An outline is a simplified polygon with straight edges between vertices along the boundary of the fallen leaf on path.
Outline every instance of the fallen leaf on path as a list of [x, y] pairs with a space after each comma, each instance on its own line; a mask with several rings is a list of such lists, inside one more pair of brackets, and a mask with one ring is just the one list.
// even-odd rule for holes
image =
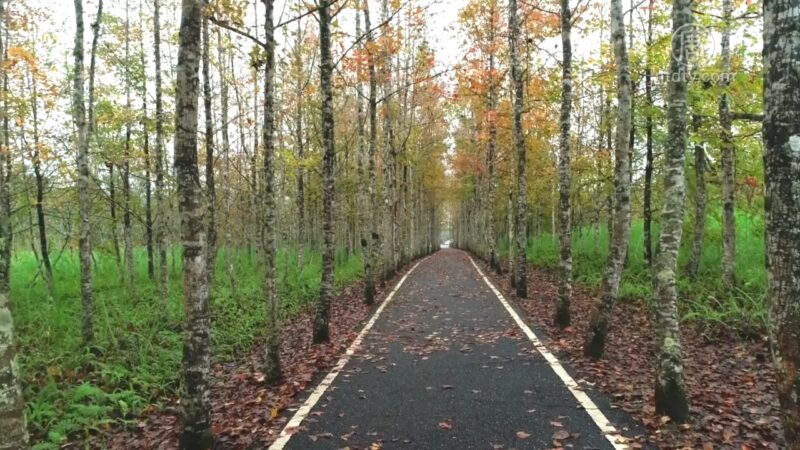
[[518, 431], [516, 434], [517, 438], [522, 439], [526, 439], [530, 437], [530, 434], [524, 431]]

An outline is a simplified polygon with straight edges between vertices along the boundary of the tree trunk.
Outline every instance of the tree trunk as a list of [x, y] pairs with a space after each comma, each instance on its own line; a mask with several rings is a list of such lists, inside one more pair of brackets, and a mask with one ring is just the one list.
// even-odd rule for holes
[[[79, 207], [80, 226], [79, 233], [79, 247], [81, 279], [80, 283], [82, 310], [82, 335], [85, 345], [94, 339], [93, 312], [91, 226], [90, 222], [91, 206], [89, 155], [85, 104], [84, 99], [84, 69], [83, 58], [84, 48], [83, 44], [84, 34], [83, 9], [82, 0], [75, 0], [76, 28], [74, 54], [74, 65], [72, 103], [72, 113], [77, 133], [76, 145], [77, 149], [78, 180], [77, 184]], [[93, 61], [102, 13], [102, 0], [98, 5], [98, 14], [94, 26], [94, 37], [92, 47]], [[90, 83], [90, 105], [93, 105], [93, 79]], [[94, 62], [91, 63], [90, 78], [94, 78]]]
[[128, 287], [132, 292], [135, 288], [135, 283], [134, 279], [135, 271], [132, 234], [131, 191], [130, 178], [132, 129], [131, 124], [130, 117], [132, 109], [131, 96], [130, 63], [130, 43], [129, 0], [126, 0], [125, 7], [125, 84], [126, 112], [127, 116], [125, 122], [125, 150], [123, 166], [123, 203], [124, 207], [123, 216], [123, 236], [125, 251], [126, 282]]
[[380, 263], [380, 253], [382, 245], [380, 229], [380, 208], [378, 208], [376, 170], [377, 146], [377, 107], [376, 96], [377, 86], [373, 39], [369, 11], [368, 0], [362, 0], [365, 21], [367, 58], [369, 77], [368, 107], [369, 125], [367, 175], [368, 179], [370, 218], [369, 228], [370, 232], [370, 252], [365, 261], [366, 276], [365, 281], [365, 302], [370, 303], [374, 302], [376, 288], [375, 284]]
[[648, 10], [647, 35], [647, 50], [645, 76], [645, 80], [646, 100], [648, 109], [646, 115], [646, 153], [644, 183], [643, 216], [644, 259], [648, 266], [652, 266], [652, 189], [653, 167], [653, 126], [654, 128], [652, 113], [653, 104], [652, 81], [652, 73], [650, 55], [652, 43], [652, 12], [653, 6], [652, 1]]
[[[43, 274], [48, 291], [48, 295], [53, 298], [53, 274], [49, 251], [46, 223], [46, 217], [44, 207], [44, 198], [45, 182], [41, 164], [40, 142], [38, 112], [38, 86], [37, 77], [32, 75], [31, 78], [31, 110], [33, 121], [33, 137], [32, 164], [34, 172], [36, 188], [36, 210], [40, 249], [44, 270]], [[5, 84], [6, 75], [4, 71], [4, 77], [3, 81]]]
[[616, 133], [614, 145], [615, 162], [614, 175], [613, 227], [611, 233], [608, 263], [604, 274], [602, 299], [594, 311], [590, 326], [589, 337], [584, 347], [584, 354], [596, 359], [602, 357], [607, 339], [610, 320], [614, 305], [617, 300], [629, 242], [631, 217], [630, 194], [630, 160], [629, 145], [631, 121], [631, 87], [629, 62], [625, 39], [625, 31], [622, 10], [621, 0], [611, 0], [611, 34], [615, 56], [618, 100]]
[[500, 273], [500, 267], [497, 257], [497, 249], [494, 214], [495, 198], [495, 165], [497, 141], [497, 86], [494, 78], [495, 70], [495, 51], [494, 47], [495, 35], [495, 15], [496, 1], [491, 1], [491, 19], [490, 40], [492, 47], [489, 56], [489, 82], [488, 103], [487, 107], [489, 116], [488, 124], [489, 128], [486, 159], [487, 163], [487, 204], [484, 210], [487, 229], [486, 234], [489, 250], [489, 265], [495, 272]]
[[264, 69], [264, 110], [262, 132], [262, 139], [264, 147], [263, 166], [263, 214], [262, 250], [264, 262], [264, 275], [263, 286], [267, 312], [264, 374], [268, 383], [275, 383], [281, 378], [279, 309], [276, 280], [276, 246], [275, 242], [276, 226], [276, 210], [274, 164], [275, 158], [275, 66], [274, 59], [275, 49], [273, 13], [274, 0], [265, 0], [265, 22], [264, 26], [266, 43]]
[[[700, 261], [702, 257], [704, 242], [705, 227], [706, 205], [705, 166], [705, 152], [703, 143], [698, 141], [694, 146], [695, 168], [695, 177], [696, 181], [695, 194], [695, 223], [693, 240], [691, 257], [687, 268], [688, 277], [695, 278], [698, 273]], [[695, 115], [693, 118], [693, 125], [696, 133], [700, 125], [700, 117]]]
[[515, 282], [516, 286], [516, 295], [520, 298], [527, 298], [526, 250], [527, 232], [527, 193], [525, 173], [526, 167], [526, 146], [524, 133], [522, 127], [522, 121], [524, 86], [524, 80], [521, 72], [518, 53], [519, 37], [519, 27], [517, 15], [517, 0], [509, 0], [508, 6], [509, 40], [511, 67], [510, 72], [513, 90], [513, 147], [517, 157], [516, 185], [517, 195], [517, 207], [515, 223], [516, 235], [516, 262], [515, 266], [516, 272]]
[[[735, 205], [735, 162], [734, 147], [732, 135], [732, 119], [730, 109], [727, 77], [722, 76], [722, 86], [723, 90], [719, 105], [721, 154], [722, 167], [723, 239], [723, 250], [722, 275], [724, 283], [732, 286], [735, 281], [736, 244]], [[723, 27], [721, 45], [722, 75], [729, 74], [731, 70], [731, 57], [730, 44], [732, 5], [732, 0], [723, 0]]]
[[322, 259], [322, 271], [319, 300], [313, 326], [313, 343], [325, 342], [329, 341], [329, 329], [330, 307], [333, 293], [335, 244], [334, 237], [335, 220], [334, 215], [334, 174], [335, 152], [333, 102], [331, 81], [333, 69], [333, 63], [331, 53], [331, 38], [330, 34], [331, 18], [328, 3], [320, 3], [318, 11], [319, 15], [320, 63], [320, 87], [322, 98], [321, 106], [323, 155], [322, 179], [323, 187], [323, 237], [324, 243]]
[[[687, 80], [689, 73], [688, 56], [681, 46], [682, 39], [672, 39], [672, 56], [670, 66], [669, 100], [667, 113], [668, 131], [665, 166], [664, 195], [659, 242], [659, 250], [655, 262], [653, 291], [655, 296], [654, 315], [655, 341], [657, 358], [655, 396], [656, 412], [670, 417], [675, 421], [684, 422], [688, 415], [688, 399], [683, 377], [683, 360], [680, 339], [676, 281], [677, 259], [681, 239], [685, 197], [685, 178], [686, 118]], [[687, 32], [687, 25], [692, 23], [691, 0], [674, 0], [672, 16], [674, 37]]]
[[[147, 260], [147, 269], [149, 280], [155, 280], [154, 254], [153, 218], [152, 209], [152, 181], [151, 177], [152, 165], [150, 153], [150, 140], [148, 124], [148, 113], [147, 106], [148, 102], [147, 81], [146, 75], [142, 80], [142, 117], [141, 121], [143, 136], [143, 150], [145, 162], [144, 178], [145, 186], [145, 233]], [[143, 73], [147, 74], [147, 63], [144, 39], [140, 39], [140, 62], [142, 67]], [[145, 30], [143, 21], [144, 13], [143, 2], [140, 0], [139, 8], [140, 12], [140, 21], [139, 26], [141, 30]]]
[[296, 80], [295, 90], [296, 102], [295, 129], [296, 152], [299, 163], [296, 172], [296, 185], [297, 189], [296, 196], [297, 220], [297, 266], [299, 270], [303, 267], [304, 251], [304, 247], [307, 243], [305, 230], [306, 226], [305, 209], [305, 201], [304, 170], [303, 166], [305, 155], [303, 125], [303, 78], [302, 43], [301, 24], [298, 20], [297, 27], [297, 36], [295, 52]]
[[[4, 199], [0, 205], [0, 245], [4, 246], [0, 254], [0, 267], [5, 268], [0, 274], [0, 336], [0, 390], [3, 394], [0, 398], [0, 449], [7, 450], [27, 449], [29, 445], [29, 438], [26, 426], [25, 409], [25, 402], [19, 380], [20, 376], [16, 353], [16, 343], [12, 313], [10, 307], [10, 287], [9, 270], [11, 262], [9, 257], [12, 231], [10, 203], [4, 200], [10, 197], [9, 186], [9, 161], [11, 157], [7, 152], [0, 152], [0, 199]], [[6, 61], [8, 54], [8, 26], [5, 8], [5, 1], [0, 1], [0, 21], [2, 21], [2, 35], [0, 35], [0, 69], [3, 98], [7, 97], [8, 91]], [[9, 139], [8, 106], [5, 101], [3, 105], [2, 141], [6, 146]], [[83, 38], [82, 6], [79, 0], [75, 4], [80, 33], [75, 36]], [[83, 57], [81, 44], [81, 63]], [[81, 90], [83, 86], [82, 80], [80, 84]], [[34, 110], [36, 109], [34, 95]]]
[[204, 212], [205, 208], [199, 174], [197, 148], [199, 73], [203, 0], [183, 0], [179, 36], [176, 88], [176, 110], [174, 159], [181, 223], [181, 238], [183, 242], [184, 322], [184, 341], [182, 367], [182, 384], [181, 403], [183, 415], [182, 432], [179, 445], [184, 450], [207, 448], [213, 447], [210, 418], [210, 343], [209, 287]]
[[205, 125], [204, 141], [205, 145], [205, 174], [207, 213], [207, 242], [206, 255], [207, 259], [206, 266], [209, 279], [209, 293], [212, 293], [216, 270], [217, 243], [216, 218], [216, 190], [214, 164], [215, 160], [215, 152], [213, 119], [209, 53], [211, 44], [208, 19], [204, 17], [202, 28], [202, 62], [203, 84], [203, 97]]
[[572, 57], [571, 34], [571, 12], [568, 0], [561, 0], [561, 31], [563, 59], [562, 64], [562, 89], [560, 119], [560, 141], [558, 159], [559, 191], [559, 213], [558, 217], [560, 249], [560, 268], [558, 302], [555, 315], [555, 324], [563, 329], [570, 325], [570, 306], [572, 294], [572, 257], [571, 234], [571, 208], [570, 204], [571, 186], [570, 163], [570, 122], [572, 95], [572, 75], [571, 71]]
[[[217, 35], [218, 41], [218, 55], [220, 79], [221, 125], [222, 147], [225, 163], [225, 168], [223, 172], [223, 181], [225, 217], [229, 219], [224, 234], [225, 263], [226, 273], [228, 277], [233, 298], [238, 297], [238, 290], [232, 256], [233, 251], [232, 242], [231, 208], [233, 200], [229, 176], [231, 172], [230, 143], [228, 118], [229, 96], [228, 86], [232, 79], [226, 77], [228, 67], [232, 71], [234, 66], [232, 53], [225, 51], [223, 44], [223, 32], [219, 28]], [[231, 65], [225, 66], [226, 52]]]
[[155, 222], [155, 242], [158, 255], [158, 268], [157, 281], [163, 308], [169, 303], [169, 274], [167, 262], [167, 224], [169, 213], [165, 198], [164, 175], [165, 160], [164, 141], [164, 120], [162, 96], [162, 85], [160, 39], [160, 0], [154, 0], [154, 14], [153, 18], [154, 28], [155, 95], [155, 103], [156, 113], [155, 120], [156, 136], [154, 160], [156, 217]]
[[763, 126], [766, 191], [766, 226], [767, 266], [769, 273], [769, 285], [768, 290], [771, 346], [777, 374], [777, 390], [781, 407], [787, 449], [800, 449], [800, 384], [797, 379], [800, 366], [800, 345], [798, 347], [800, 328], [800, 197], [798, 186], [800, 175], [800, 75], [797, 68], [800, 61], [800, 6], [797, 0], [773, 0], [764, 2], [764, 96], [765, 110]]

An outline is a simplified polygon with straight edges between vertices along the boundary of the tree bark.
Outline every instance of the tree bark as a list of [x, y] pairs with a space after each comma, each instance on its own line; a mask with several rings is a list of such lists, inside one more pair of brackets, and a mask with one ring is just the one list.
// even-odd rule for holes
[[264, 110], [262, 130], [262, 139], [264, 148], [263, 163], [263, 217], [262, 248], [264, 268], [263, 290], [265, 296], [267, 313], [264, 375], [268, 383], [275, 383], [281, 378], [279, 305], [277, 296], [276, 273], [276, 246], [275, 242], [276, 222], [275, 176], [274, 171], [275, 151], [275, 47], [273, 14], [274, 0], [264, 0], [265, 8], [265, 31], [264, 92]]
[[[706, 205], [705, 166], [705, 151], [703, 143], [698, 141], [694, 144], [695, 172], [695, 178], [696, 182], [694, 207], [695, 205], [695, 224], [691, 256], [687, 268], [687, 273], [689, 277], [694, 278], [697, 276], [704, 245], [705, 227]], [[695, 115], [693, 118], [693, 126], [696, 133], [700, 125], [700, 117]]]
[[615, 162], [614, 175], [613, 227], [611, 233], [609, 258], [603, 280], [602, 297], [593, 314], [590, 326], [589, 337], [584, 347], [584, 353], [588, 356], [597, 359], [602, 357], [607, 340], [609, 326], [614, 305], [617, 301], [629, 242], [631, 215], [630, 194], [631, 170], [629, 145], [631, 121], [631, 91], [630, 68], [625, 39], [625, 30], [623, 18], [621, 0], [611, 0], [611, 34], [615, 56], [618, 99], [616, 133], [614, 145]]
[[130, 119], [132, 110], [130, 68], [131, 63], [130, 58], [130, 33], [129, 10], [129, 0], [125, 1], [125, 87], [126, 107], [125, 134], [125, 150], [123, 166], [123, 204], [124, 208], [123, 215], [123, 236], [125, 251], [126, 282], [128, 287], [132, 292], [135, 288], [135, 268], [132, 235], [131, 190], [130, 180], [131, 154], [132, 125]]
[[652, 49], [652, 15], [653, 5], [652, 0], [648, 9], [647, 36], [647, 50], [645, 76], [646, 101], [648, 110], [646, 114], [646, 152], [644, 182], [643, 219], [644, 259], [648, 266], [652, 266], [652, 190], [653, 168], [653, 127], [654, 127], [652, 114], [653, 104], [652, 79], [651, 57], [650, 53]]
[[513, 148], [517, 157], [517, 167], [515, 180], [517, 193], [517, 207], [515, 223], [516, 237], [516, 261], [515, 268], [516, 272], [515, 281], [516, 295], [520, 298], [527, 298], [526, 248], [527, 236], [527, 215], [526, 160], [526, 146], [524, 133], [522, 127], [522, 117], [524, 94], [524, 81], [519, 62], [518, 50], [519, 40], [519, 26], [517, 14], [517, 0], [509, 0], [508, 6], [509, 40], [511, 67], [510, 73], [513, 91]]
[[[37, 224], [42, 262], [44, 269], [43, 275], [48, 291], [49, 296], [53, 298], [53, 274], [49, 251], [44, 203], [45, 178], [42, 169], [38, 113], [38, 87], [37, 77], [32, 75], [30, 80], [31, 84], [31, 110], [33, 122], [33, 138], [32, 161], [36, 187], [36, 206]], [[7, 75], [3, 71], [4, 83]]]
[[[689, 75], [688, 56], [682, 46], [682, 39], [673, 38], [667, 115], [668, 129], [667, 145], [665, 151], [664, 203], [661, 218], [661, 230], [659, 238], [659, 252], [656, 257], [653, 280], [656, 352], [657, 356], [655, 395], [656, 412], [671, 417], [674, 421], [683, 422], [688, 418], [688, 399], [683, 377], [683, 359], [680, 338], [676, 280], [677, 258], [681, 240], [685, 197], [685, 150], [687, 142], [686, 118], [687, 108], [687, 79]], [[675, 0], [672, 13], [673, 37], [687, 32], [692, 21], [691, 0]]]
[[796, 0], [772, 0], [764, 2], [764, 119], [763, 126], [766, 191], [766, 234], [770, 338], [777, 379], [777, 390], [781, 408], [787, 449], [800, 449], [800, 383], [797, 378], [800, 367], [800, 255], [800, 191], [797, 186], [800, 175], [800, 75], [798, 68], [800, 55], [800, 3]]
[[486, 237], [488, 241], [489, 253], [489, 265], [495, 272], [500, 273], [500, 267], [497, 256], [497, 247], [494, 214], [495, 198], [495, 165], [497, 141], [497, 87], [495, 79], [495, 10], [497, 2], [492, 0], [490, 8], [490, 38], [489, 69], [488, 102], [487, 106], [489, 117], [488, 124], [489, 128], [488, 133], [487, 153], [486, 157], [487, 163], [487, 204], [484, 210], [486, 217]]
[[155, 242], [158, 255], [158, 267], [157, 282], [162, 300], [162, 306], [166, 306], [169, 300], [169, 275], [167, 263], [167, 224], [169, 213], [165, 199], [164, 174], [165, 161], [164, 142], [164, 120], [162, 94], [161, 56], [160, 45], [160, 0], [153, 0], [154, 6], [154, 14], [153, 18], [154, 32], [155, 93], [155, 123], [156, 135], [154, 160], [155, 182], [155, 201], [156, 215], [155, 222]]
[[[736, 242], [735, 207], [735, 160], [729, 95], [727, 91], [728, 86], [727, 77], [722, 76], [722, 86], [723, 90], [719, 105], [721, 153], [722, 166], [723, 242], [722, 276], [725, 283], [732, 286], [735, 282]], [[723, 0], [723, 26], [721, 44], [722, 75], [731, 73], [731, 56], [730, 45], [732, 5], [732, 0]]]
[[334, 235], [335, 222], [334, 215], [334, 176], [335, 148], [333, 103], [331, 82], [333, 67], [331, 52], [331, 19], [328, 3], [318, 3], [320, 51], [320, 87], [322, 98], [321, 104], [323, 155], [322, 179], [323, 187], [323, 240], [322, 271], [319, 300], [313, 326], [313, 343], [325, 342], [329, 341], [329, 329], [330, 307], [333, 293], [335, 244]]
[[[146, 74], [142, 80], [141, 92], [142, 100], [142, 117], [141, 121], [143, 136], [143, 150], [145, 162], [144, 171], [145, 193], [145, 233], [147, 260], [147, 268], [148, 276], [151, 281], [155, 281], [154, 248], [153, 221], [152, 206], [152, 179], [151, 174], [152, 168], [152, 164], [150, 152], [150, 140], [148, 122], [148, 111], [147, 106], [148, 102], [147, 79]], [[147, 74], [147, 63], [144, 39], [140, 39], [140, 61], [143, 73]], [[139, 28], [144, 31], [144, 25], [143, 21], [144, 13], [143, 2], [140, 0], [139, 6], [140, 18]]]
[[572, 79], [571, 12], [568, 0], [561, 0], [561, 12], [560, 16], [562, 47], [562, 86], [560, 120], [560, 141], [558, 159], [559, 193], [559, 213], [558, 218], [560, 249], [560, 268], [558, 302], [554, 319], [557, 326], [564, 329], [570, 325], [570, 306], [572, 294], [572, 278], [571, 207], [570, 203], [571, 187], [570, 160], [570, 122], [572, 95]]
[[208, 19], [204, 17], [202, 28], [202, 54], [203, 96], [205, 127], [204, 139], [205, 149], [205, 177], [207, 210], [206, 214], [207, 228], [206, 266], [209, 279], [209, 291], [212, 292], [216, 269], [217, 243], [216, 205], [215, 162], [215, 150], [213, 120], [211, 83], [209, 53], [211, 44]]
[[210, 418], [210, 355], [209, 277], [207, 272], [206, 233], [204, 215], [205, 210], [199, 173], [197, 136], [198, 122], [199, 75], [203, 0], [183, 0], [179, 38], [176, 89], [176, 110], [174, 159], [181, 223], [181, 238], [183, 242], [183, 258], [184, 306], [185, 310], [181, 405], [183, 410], [182, 432], [179, 445], [186, 450], [213, 447]]
[[[89, 142], [87, 134], [86, 111], [84, 96], [84, 68], [83, 59], [84, 47], [83, 43], [84, 35], [83, 7], [82, 0], [75, 0], [76, 30], [74, 52], [74, 65], [72, 103], [72, 114], [77, 133], [76, 145], [77, 149], [78, 183], [77, 183], [80, 225], [79, 232], [79, 252], [81, 279], [80, 284], [82, 311], [82, 336], [85, 344], [90, 343], [94, 337], [93, 310], [91, 225], [90, 221], [91, 207], [89, 156], [88, 152]], [[95, 36], [92, 46], [93, 60], [102, 12], [102, 0], [98, 5], [98, 14], [93, 28]], [[93, 102], [93, 80], [90, 84], [90, 106]], [[89, 77], [94, 78], [94, 62]]]
[[297, 80], [296, 81], [295, 88], [296, 104], [295, 127], [296, 152], [299, 164], [296, 170], [296, 180], [297, 236], [297, 263], [298, 269], [303, 268], [304, 252], [304, 247], [307, 243], [305, 230], [306, 226], [305, 209], [305, 188], [304, 181], [305, 173], [303, 165], [305, 156], [303, 124], [303, 74], [301, 21], [297, 21], [297, 35], [294, 59]]
[[[9, 186], [9, 163], [11, 156], [6, 150], [0, 153], [0, 199], [4, 199], [0, 204], [0, 244], [3, 248], [0, 252], [0, 267], [4, 268], [0, 275], [0, 390], [3, 394], [0, 398], [0, 450], [16, 450], [29, 448], [29, 438], [26, 425], [25, 410], [25, 402], [20, 384], [20, 374], [16, 355], [17, 351], [13, 320], [10, 304], [10, 284], [9, 271], [5, 268], [10, 268], [11, 235], [12, 231], [10, 203], [4, 200], [10, 197]], [[0, 1], [0, 23], [2, 27], [0, 34], [0, 73], [2, 77], [2, 91], [4, 99], [8, 94], [6, 63], [8, 52], [8, 23], [5, 7], [5, 1]], [[8, 105], [4, 101], [3, 106], [2, 141], [7, 151], [10, 131], [8, 121]], [[82, 6], [78, 0], [75, 5], [80, 24], [80, 34], [82, 38]], [[83, 56], [81, 47], [81, 61]]]
[[368, 180], [370, 219], [370, 251], [365, 262], [366, 277], [365, 282], [365, 302], [373, 303], [376, 291], [376, 282], [380, 260], [380, 253], [382, 245], [380, 229], [381, 219], [377, 196], [376, 164], [377, 154], [377, 87], [373, 35], [370, 19], [368, 0], [362, 0], [365, 21], [367, 58], [369, 79], [368, 108], [369, 125], [367, 174]]
[[[231, 81], [226, 75], [229, 68], [232, 72], [234, 67], [233, 56], [230, 50], [226, 52], [223, 43], [223, 30], [217, 29], [219, 71], [220, 77], [221, 125], [222, 148], [225, 164], [225, 168], [223, 172], [223, 180], [225, 217], [229, 219], [225, 228], [224, 243], [226, 273], [228, 277], [232, 295], [235, 299], [238, 295], [238, 291], [235, 272], [232, 259], [233, 247], [230, 218], [233, 199], [229, 176], [231, 172], [230, 143], [228, 118], [229, 94], [228, 86]], [[225, 65], [226, 53], [229, 58], [229, 66]]]

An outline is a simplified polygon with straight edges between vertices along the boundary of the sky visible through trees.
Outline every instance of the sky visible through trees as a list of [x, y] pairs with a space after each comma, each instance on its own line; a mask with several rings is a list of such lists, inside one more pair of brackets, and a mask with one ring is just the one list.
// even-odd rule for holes
[[[627, 444], [673, 448], [800, 448], [800, 190], [800, 0], [318, 0], [74, 0], [70, 2], [0, 0], [0, 374], [0, 448], [148, 448], [162, 440], [169, 448], [244, 448], [240, 429], [251, 429], [249, 445], [266, 447], [277, 438], [302, 392], [328, 370], [412, 264], [446, 246], [473, 255], [534, 327], [541, 328], [579, 374], [642, 428]], [[241, 400], [252, 387], [258, 406]]]

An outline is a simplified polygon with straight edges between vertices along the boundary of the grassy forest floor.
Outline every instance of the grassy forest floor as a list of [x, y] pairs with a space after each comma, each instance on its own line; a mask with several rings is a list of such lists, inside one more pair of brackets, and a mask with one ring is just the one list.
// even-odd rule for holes
[[[687, 277], [684, 270], [689, 259], [694, 222], [688, 219], [684, 225], [683, 242], [679, 256], [679, 277], [680, 307], [683, 320], [693, 322], [707, 334], [734, 333], [744, 338], [759, 338], [765, 333], [767, 316], [766, 296], [767, 276], [765, 265], [763, 217], [739, 213], [737, 217], [737, 243], [736, 286], [730, 288], [723, 285], [721, 274], [722, 244], [720, 218], [712, 214], [707, 217], [705, 243], [697, 277], [693, 279]], [[598, 228], [582, 228], [573, 231], [573, 266], [575, 283], [589, 287], [600, 288], [608, 252], [608, 234], [604, 225]], [[647, 305], [650, 300], [652, 281], [649, 268], [644, 260], [643, 225], [641, 220], [634, 222], [631, 231], [629, 254], [620, 288], [621, 300]], [[548, 233], [530, 239], [526, 259], [535, 267], [554, 269], [558, 267], [558, 239]], [[659, 231], [655, 226], [652, 232], [653, 249], [655, 255]], [[503, 242], [500, 249], [500, 255], [507, 255], [507, 242]]]
[[[649, 434], [639, 437], [640, 443], [654, 444], [661, 448], [738, 448], [743, 449], [782, 448], [783, 436], [765, 327], [767, 314], [766, 297], [767, 279], [764, 265], [763, 222], [740, 214], [737, 218], [737, 286], [730, 290], [722, 285], [720, 273], [721, 250], [719, 223], [711, 217], [699, 274], [695, 280], [681, 275], [679, 282], [686, 380], [691, 398], [691, 417], [688, 424], [678, 425], [654, 414], [652, 385], [655, 375], [655, 359], [649, 313], [651, 279], [643, 257], [642, 223], [634, 223], [628, 260], [621, 290], [622, 300], [617, 304], [605, 358], [597, 363], [583, 356], [582, 348], [595, 302], [599, 300], [599, 291], [608, 245], [607, 235], [603, 226], [597, 236], [594, 230], [573, 234], [573, 253], [576, 285], [572, 305], [573, 325], [562, 332], [553, 323], [557, 293], [558, 242], [548, 234], [533, 239], [528, 248], [529, 272], [529, 300], [516, 300], [533, 321], [548, 333], [554, 351], [577, 368], [580, 382], [587, 383], [611, 395], [615, 406], [629, 412], [647, 428]], [[513, 294], [507, 275], [494, 277], [511, 298]], [[683, 268], [688, 260], [689, 245], [683, 245], [679, 262]], [[691, 234], [684, 233], [684, 243], [691, 242]]]
[[[97, 253], [94, 268], [95, 318], [95, 348], [92, 354], [81, 345], [80, 321], [79, 270], [77, 255], [65, 252], [54, 265], [54, 295], [50, 298], [38, 270], [39, 265], [33, 253], [17, 252], [12, 265], [12, 299], [18, 335], [20, 359], [30, 429], [38, 449], [57, 448], [67, 440], [80, 440], [119, 425], [136, 426], [139, 416], [159, 410], [173, 398], [178, 388], [182, 342], [181, 265], [178, 251], [169, 256], [171, 289], [167, 302], [160, 299], [155, 284], [147, 279], [146, 256], [137, 253], [137, 278], [134, 292], [123, 288], [122, 274], [113, 255]], [[257, 255], [246, 251], [233, 254], [237, 291], [235, 296], [223, 263], [227, 258], [221, 249], [212, 297], [213, 347], [215, 362], [221, 364], [251, 355], [263, 336], [265, 308], [261, 293], [261, 274]], [[297, 252], [283, 249], [278, 256], [278, 286], [284, 317], [291, 318], [306, 310], [320, 290], [321, 254], [307, 251], [302, 269], [297, 270]], [[363, 270], [360, 257], [341, 252], [337, 255], [336, 282], [338, 292], [358, 281]]]

